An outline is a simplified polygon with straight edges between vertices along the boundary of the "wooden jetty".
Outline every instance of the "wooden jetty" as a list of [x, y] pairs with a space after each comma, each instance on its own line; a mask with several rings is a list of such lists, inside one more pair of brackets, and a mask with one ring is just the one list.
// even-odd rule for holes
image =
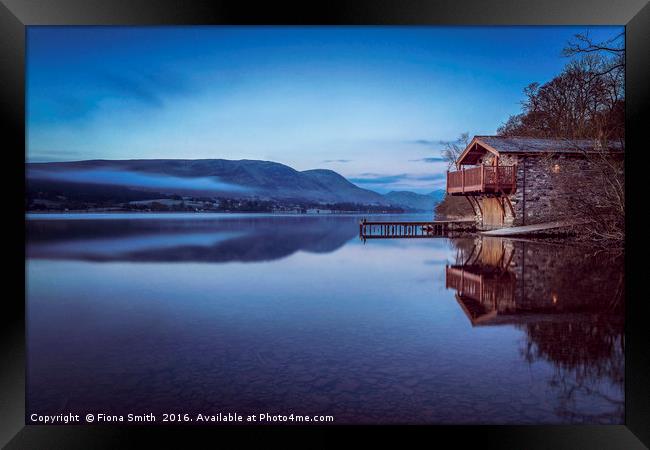
[[447, 236], [455, 232], [460, 232], [475, 231], [475, 222], [473, 219], [467, 220], [432, 221], [397, 222], [370, 222], [365, 219], [359, 222], [359, 235], [362, 240], [371, 239], [415, 238], [430, 238]]

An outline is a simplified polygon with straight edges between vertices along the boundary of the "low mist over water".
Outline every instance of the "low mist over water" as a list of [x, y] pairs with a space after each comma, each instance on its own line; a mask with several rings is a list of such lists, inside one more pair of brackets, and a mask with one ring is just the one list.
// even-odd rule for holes
[[31, 169], [28, 173], [29, 178], [37, 180], [60, 181], [64, 182], [96, 184], [113, 186], [114, 185], [127, 187], [177, 191], [222, 192], [240, 193], [251, 191], [245, 187], [220, 181], [218, 177], [179, 177], [154, 173], [150, 174], [133, 171], [112, 169], [79, 169], [51, 171], [35, 169]]

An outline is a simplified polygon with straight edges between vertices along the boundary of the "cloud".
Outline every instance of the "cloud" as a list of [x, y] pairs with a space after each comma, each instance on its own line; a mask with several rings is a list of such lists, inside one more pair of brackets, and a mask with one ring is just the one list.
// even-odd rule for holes
[[74, 120], [85, 117], [96, 108], [96, 103], [93, 99], [80, 97], [76, 94], [68, 95], [62, 94], [64, 95], [54, 95], [50, 102], [56, 110], [56, 115], [59, 120]]
[[407, 173], [391, 175], [387, 174], [363, 173], [356, 177], [348, 178], [352, 183], [361, 184], [373, 184], [377, 185], [386, 184], [391, 184], [408, 182], [429, 181], [438, 181], [446, 177], [446, 173], [422, 174], [407, 174]]
[[59, 94], [54, 93], [49, 101], [54, 110], [53, 114], [59, 119], [72, 120], [84, 120], [96, 112], [104, 100], [115, 100], [135, 102], [146, 107], [159, 109], [163, 107], [168, 100], [175, 97], [188, 95], [197, 91], [190, 88], [188, 80], [174, 73], [161, 71], [154, 73], [128, 73], [102, 72], [94, 74], [92, 82], [92, 88], [78, 91], [73, 90]]
[[346, 159], [335, 159], [333, 160], [323, 160], [322, 163], [346, 163], [351, 162], [354, 160]]
[[103, 80], [110, 89], [116, 94], [141, 102], [150, 106], [160, 107], [164, 104], [162, 98], [151, 85], [145, 84], [144, 80], [116, 74], [105, 74]]
[[106, 73], [99, 76], [99, 83], [109, 90], [111, 95], [118, 94], [153, 107], [162, 107], [166, 98], [170, 96], [185, 94], [190, 92], [187, 81], [182, 78], [169, 72], [158, 72], [154, 73], [123, 74], [111, 73]]
[[82, 155], [81, 152], [72, 150], [35, 150], [28, 153], [27, 158], [29, 162], [45, 162], [61, 160], [68, 160], [76, 158], [81, 158]]
[[[166, 70], [139, 73], [97, 70], [93, 72], [84, 73], [84, 79], [76, 82], [72, 80], [58, 88], [45, 90], [43, 86], [38, 86], [26, 99], [28, 103], [27, 129], [31, 136], [35, 133], [41, 133], [41, 125], [61, 127], [70, 126], [79, 132], [78, 128], [89, 123], [106, 109], [105, 113], [115, 114], [114, 107], [127, 111], [132, 107], [150, 110], [161, 110], [172, 100], [202, 93], [202, 87], [197, 87], [190, 78], [172, 71]], [[47, 137], [47, 143], [52, 142], [51, 137]], [[29, 158], [34, 161], [41, 161], [37, 158]], [[56, 156], [48, 160], [61, 159]], [[69, 141], [64, 145], [70, 145]]]
[[408, 160], [411, 162], [423, 162], [428, 163], [445, 162], [448, 160], [447, 159], [443, 157], [426, 157], [424, 158]]
[[435, 174], [425, 175], [417, 175], [412, 177], [411, 179], [419, 181], [437, 181], [441, 180], [446, 179], [446, 173], [433, 173]]
[[446, 140], [438, 139], [440, 140], [421, 139], [417, 139], [415, 140], [408, 141], [409, 143], [426, 146], [430, 147], [433, 146], [442, 146], [456, 142], [452, 140]]
[[349, 178], [352, 183], [361, 184], [389, 184], [398, 182], [404, 180], [407, 176], [407, 174], [391, 175], [382, 175], [378, 174], [364, 173], [357, 177]]
[[79, 169], [54, 171], [39, 169], [29, 169], [28, 178], [62, 181], [66, 182], [121, 186], [151, 189], [173, 189], [189, 191], [240, 192], [250, 190], [245, 187], [233, 184], [221, 182], [217, 177], [178, 177], [140, 172], [109, 169], [93, 169], [87, 170]]
[[442, 172], [440, 173], [404, 173], [394, 174], [364, 173], [348, 178], [350, 182], [358, 185], [364, 188], [373, 190], [380, 193], [386, 193], [392, 191], [409, 191], [423, 194], [427, 194], [432, 191], [443, 187], [445, 183], [446, 173]]

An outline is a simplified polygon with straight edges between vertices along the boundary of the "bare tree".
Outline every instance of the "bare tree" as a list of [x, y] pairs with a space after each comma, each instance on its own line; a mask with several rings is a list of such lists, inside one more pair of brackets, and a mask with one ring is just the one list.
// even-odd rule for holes
[[593, 62], [589, 68], [589, 83], [595, 83], [599, 89], [598, 93], [603, 105], [590, 117], [592, 133], [595, 140], [595, 150], [584, 155], [589, 159], [597, 169], [597, 177], [600, 187], [599, 196], [580, 196], [576, 198], [574, 206], [579, 216], [585, 219], [579, 235], [608, 247], [617, 246], [622, 248], [625, 236], [625, 178], [622, 155], [625, 148], [624, 136], [625, 58], [624, 33], [620, 33], [608, 40], [601, 42], [594, 42], [588, 34], [577, 34], [564, 50], [563, 54], [568, 57], [578, 57], [580, 62], [584, 61]]
[[[617, 71], [619, 70], [623, 71], [625, 67], [625, 58], [624, 33], [622, 32], [607, 40], [602, 42], [594, 42], [587, 33], [576, 34], [573, 40], [569, 42], [563, 50], [563, 55], [569, 57], [573, 57], [577, 55], [587, 54], [591, 53], [606, 54], [610, 55], [610, 65], [607, 69], [607, 72]], [[606, 72], [602, 72], [597, 75], [604, 75]]]
[[464, 150], [470, 141], [469, 136], [469, 132], [464, 132], [459, 135], [459, 137], [454, 141], [446, 143], [445, 147], [442, 152], [442, 156], [447, 160], [449, 169], [455, 167], [457, 159]]
[[561, 74], [544, 84], [532, 83], [524, 89], [525, 98], [522, 104], [522, 113], [511, 117], [499, 128], [498, 133], [502, 135], [521, 135], [537, 137], [588, 138], [598, 137], [603, 134], [610, 139], [624, 137], [624, 102], [623, 79], [609, 71], [604, 75], [597, 75], [607, 70], [611, 63], [598, 54], [589, 54], [567, 64]]
[[[445, 195], [445, 198], [435, 206], [435, 213], [437, 217], [458, 218], [473, 217], [474, 213], [466, 199], [456, 196]], [[470, 140], [470, 136], [469, 132], [462, 132], [455, 141], [446, 143], [445, 147], [441, 153], [448, 163], [448, 170], [455, 168], [457, 160], [468, 144]]]
[[601, 42], [594, 42], [587, 33], [575, 35], [573, 40], [564, 48], [563, 55], [574, 59], [587, 60], [591, 57], [596, 63], [590, 67], [591, 78], [597, 80], [604, 91], [606, 108], [599, 115], [594, 118], [595, 126], [599, 133], [597, 138], [610, 140], [618, 138], [624, 146], [624, 112], [625, 82], [625, 48], [624, 33], [622, 32], [609, 39]]
[[[571, 59], [560, 74], [545, 84], [532, 83], [525, 88], [521, 113], [510, 117], [498, 130], [499, 134], [509, 136], [526, 136], [565, 139], [569, 144], [575, 139], [591, 139], [594, 143], [592, 151], [576, 146], [576, 150], [582, 153], [583, 158], [591, 163], [585, 166], [595, 168], [589, 175], [591, 183], [585, 183], [585, 178], [577, 176], [575, 171], [565, 171], [557, 175], [557, 187], [564, 191], [563, 204], [558, 206], [561, 215], [581, 223], [578, 237], [608, 247], [622, 247], [625, 235], [624, 223], [625, 215], [625, 180], [623, 166], [625, 127], [625, 90], [624, 86], [625, 54], [623, 34], [619, 34], [603, 42], [595, 42], [586, 34], [577, 34], [565, 47], [563, 54]], [[551, 154], [548, 162], [552, 164], [557, 155]]]
[[571, 171], [562, 172], [557, 176], [559, 188], [567, 194], [563, 196], [563, 204], [558, 205], [565, 219], [575, 221], [576, 235], [579, 239], [613, 250], [618, 249], [622, 251], [625, 237], [625, 178], [622, 147], [616, 146], [604, 139], [595, 139], [593, 150], [587, 151], [583, 148], [576, 149], [589, 164], [590, 170], [588, 178], [589, 182], [585, 182], [585, 178], [577, 175]]

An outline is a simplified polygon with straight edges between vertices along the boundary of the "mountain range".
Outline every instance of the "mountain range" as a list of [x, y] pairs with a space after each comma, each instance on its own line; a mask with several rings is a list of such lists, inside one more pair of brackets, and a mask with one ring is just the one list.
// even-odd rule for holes
[[70, 162], [27, 163], [28, 193], [32, 197], [49, 192], [58, 191], [69, 194], [73, 191], [100, 193], [105, 197], [113, 195], [129, 200], [173, 194], [242, 199], [252, 198], [264, 200], [293, 200], [317, 203], [351, 203], [369, 205], [387, 205], [398, 206], [411, 211], [431, 211], [444, 195], [444, 191], [435, 191], [425, 195], [405, 191], [393, 192], [383, 195], [371, 190], [360, 188], [335, 171], [324, 169], [298, 171], [286, 165], [274, 162], [255, 160], [204, 159], [200, 160], [166, 159], [150, 159], [146, 160], [94, 160]]

